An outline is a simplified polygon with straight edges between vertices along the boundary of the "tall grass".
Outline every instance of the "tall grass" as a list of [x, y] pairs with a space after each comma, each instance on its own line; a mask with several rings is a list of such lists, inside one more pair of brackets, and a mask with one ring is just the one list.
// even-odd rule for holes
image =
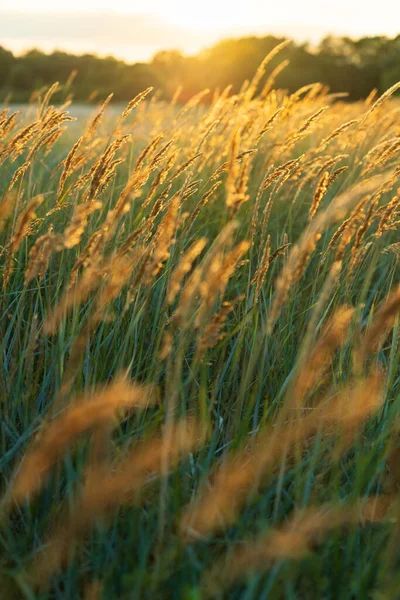
[[399, 376], [398, 315], [400, 311], [398, 226], [400, 221], [399, 106], [391, 97], [397, 88], [363, 103], [348, 104], [318, 83], [289, 94], [260, 85], [269, 57], [237, 96], [222, 90], [206, 108], [199, 95], [182, 107], [162, 102], [148, 89], [131, 101], [116, 120], [107, 116], [109, 97], [88, 122], [72, 123], [66, 107], [51, 106], [55, 85], [41, 99], [31, 121], [6, 109], [0, 113], [1, 370], [0, 397], [1, 416], [0, 597], [33, 599], [68, 598], [398, 598], [398, 488]]

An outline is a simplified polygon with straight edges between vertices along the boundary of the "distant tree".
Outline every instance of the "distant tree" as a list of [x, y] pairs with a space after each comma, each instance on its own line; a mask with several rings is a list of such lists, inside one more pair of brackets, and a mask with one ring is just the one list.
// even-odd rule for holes
[[180, 52], [176, 50], [171, 50], [169, 51], [161, 51], [155, 54], [151, 61], [151, 65], [163, 86], [164, 91], [169, 95], [172, 95], [175, 91], [187, 78], [187, 73], [188, 59]]
[[131, 65], [126, 65], [121, 71], [118, 85], [115, 89], [115, 93], [114, 97], [116, 101], [125, 101], [132, 98], [142, 91], [150, 87], [157, 89], [162, 89], [162, 83], [159, 77], [155, 71], [151, 66], [145, 63], [138, 63]]
[[391, 87], [395, 84], [400, 81], [400, 63], [395, 64], [397, 65], [390, 66], [384, 69], [381, 74], [379, 86], [380, 90], [386, 90]]
[[2, 87], [6, 88], [9, 83], [9, 79], [12, 69], [14, 65], [15, 59], [12, 53], [1, 46], [0, 47], [0, 88]]
[[[114, 101], [127, 101], [144, 89], [150, 86], [157, 88], [165, 98], [171, 98], [177, 89], [181, 87], [180, 101], [184, 101], [205, 88], [222, 90], [230, 84], [234, 93], [238, 92], [246, 80], [250, 80], [263, 59], [283, 38], [270, 35], [263, 37], [249, 36], [237, 39], [233, 38], [223, 40], [193, 56], [186, 56], [176, 50], [160, 51], [147, 63], [128, 64], [111, 56], [104, 58], [89, 54], [78, 56], [59, 51], [47, 54], [35, 49], [17, 57], [0, 46], [0, 99], [11, 91], [15, 100], [22, 101], [28, 100], [33, 91], [51, 85], [54, 81], [66, 82], [72, 72], [76, 72], [76, 76], [69, 90], [76, 100], [86, 102], [94, 98], [101, 99], [114, 92]], [[392, 39], [383, 36], [367, 37], [356, 40], [346, 37], [326, 36], [314, 49], [307, 44], [291, 43], [282, 54], [275, 57], [268, 66], [267, 71], [260, 82], [260, 90], [270, 73], [284, 60], [289, 60], [289, 64], [277, 77], [275, 85], [293, 92], [301, 86], [319, 81], [328, 85], [332, 92], [349, 92], [349, 101], [366, 97], [374, 87], [382, 92], [400, 79], [400, 35]], [[62, 99], [62, 89], [56, 99]], [[204, 102], [210, 98], [211, 94], [205, 97]]]

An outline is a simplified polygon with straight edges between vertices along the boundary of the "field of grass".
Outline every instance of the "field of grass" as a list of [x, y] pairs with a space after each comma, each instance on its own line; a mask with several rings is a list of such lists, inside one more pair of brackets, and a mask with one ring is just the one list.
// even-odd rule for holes
[[178, 98], [166, 105], [148, 89], [115, 118], [103, 105], [91, 116], [69, 122], [68, 108], [51, 106], [51, 89], [41, 97], [29, 117], [0, 111], [0, 250], [1, 256], [0, 369], [0, 599], [180, 599], [226, 598], [252, 600], [287, 598], [391, 599], [399, 597], [399, 434], [400, 428], [399, 333], [400, 108], [392, 92], [352, 105], [317, 83], [290, 95], [273, 90], [273, 76], [260, 93], [259, 85], [268, 60], [237, 96], [225, 89], [205, 107], [198, 96], [182, 107]]

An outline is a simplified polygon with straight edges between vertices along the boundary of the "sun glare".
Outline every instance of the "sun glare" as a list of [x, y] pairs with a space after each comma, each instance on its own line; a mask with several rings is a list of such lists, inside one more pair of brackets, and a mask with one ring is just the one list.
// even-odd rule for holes
[[[247, 11], [242, 8], [235, 7], [235, 11], [228, 11], [226, 2], [215, 2], [215, 0], [203, 0], [199, 3], [186, 2], [188, 0], [156, 0], [151, 3], [151, 7], [149, 13], [165, 21], [177, 26], [192, 30], [205, 31], [225, 30], [242, 25], [246, 25], [248, 18]], [[113, 10], [122, 13], [137, 13], [137, 7], [128, 0], [117, 0], [113, 5]]]

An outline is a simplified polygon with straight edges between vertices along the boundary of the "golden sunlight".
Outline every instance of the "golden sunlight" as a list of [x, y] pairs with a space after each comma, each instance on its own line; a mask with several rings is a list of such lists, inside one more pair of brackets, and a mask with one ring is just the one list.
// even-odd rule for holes
[[[235, 6], [235, 11], [230, 10], [226, 2], [215, 2], [215, 0], [202, 0], [202, 2], [196, 3], [187, 2], [187, 0], [151, 0], [148, 7], [143, 5], [141, 12], [145, 13], [147, 10], [156, 16], [171, 24], [192, 30], [203, 31], [227, 30], [233, 27], [238, 27], [250, 24], [254, 24], [254, 13], [249, 15], [249, 12], [245, 6], [239, 7]], [[116, 0], [112, 6], [113, 10], [122, 13], [138, 13], [138, 8], [136, 3], [132, 4], [131, 0]]]

